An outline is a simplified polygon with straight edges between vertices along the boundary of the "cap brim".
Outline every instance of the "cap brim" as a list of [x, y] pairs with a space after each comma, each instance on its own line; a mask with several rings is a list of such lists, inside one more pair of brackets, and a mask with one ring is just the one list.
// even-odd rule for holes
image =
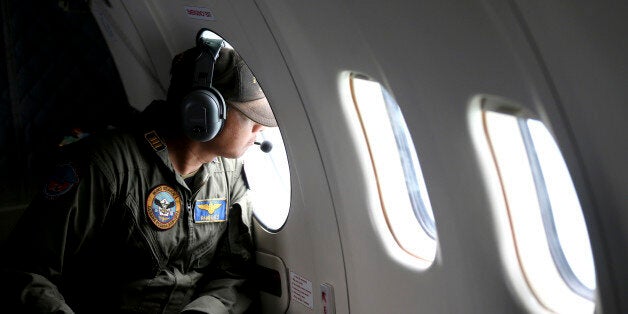
[[270, 105], [266, 97], [264, 97], [259, 99], [246, 102], [240, 102], [228, 101], [229, 104], [242, 113], [250, 119], [255, 122], [268, 127], [277, 127], [277, 123], [271, 110]]

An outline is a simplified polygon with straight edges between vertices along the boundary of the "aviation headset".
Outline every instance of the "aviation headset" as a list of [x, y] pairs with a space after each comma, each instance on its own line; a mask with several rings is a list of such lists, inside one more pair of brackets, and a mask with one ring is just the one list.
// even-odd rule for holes
[[206, 32], [212, 32], [207, 29], [203, 28], [196, 34], [196, 47], [200, 54], [196, 59], [194, 63], [194, 67], [191, 91], [184, 96], [181, 102], [181, 114], [183, 131], [185, 135], [194, 140], [204, 142], [211, 140], [220, 132], [226, 119], [227, 110], [225, 101], [219, 91], [212, 86], [213, 73], [216, 60], [224, 41], [220, 39], [209, 39], [202, 36]]

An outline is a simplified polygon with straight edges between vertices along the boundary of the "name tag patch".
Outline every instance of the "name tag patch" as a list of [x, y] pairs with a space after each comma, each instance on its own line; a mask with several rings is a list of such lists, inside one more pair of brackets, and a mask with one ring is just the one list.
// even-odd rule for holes
[[227, 220], [226, 198], [218, 198], [216, 199], [197, 200], [195, 204], [194, 211], [194, 219], [195, 223], [219, 222], [223, 222]]

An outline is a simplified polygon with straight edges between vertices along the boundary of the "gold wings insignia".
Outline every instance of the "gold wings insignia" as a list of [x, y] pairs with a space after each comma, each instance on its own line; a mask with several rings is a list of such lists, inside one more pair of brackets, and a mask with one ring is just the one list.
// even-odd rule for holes
[[199, 204], [198, 207], [199, 208], [203, 210], [205, 210], [209, 212], [209, 214], [213, 214], [214, 213], [216, 209], [220, 208], [223, 205], [220, 203], [216, 204]]

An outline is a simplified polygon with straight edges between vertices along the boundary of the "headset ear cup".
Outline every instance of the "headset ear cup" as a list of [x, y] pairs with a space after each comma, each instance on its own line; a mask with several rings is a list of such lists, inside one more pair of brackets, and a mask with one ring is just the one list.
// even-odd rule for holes
[[194, 62], [191, 90], [181, 101], [181, 122], [184, 134], [191, 139], [198, 141], [205, 142], [211, 140], [221, 131], [226, 119], [226, 105], [222, 96], [218, 90], [212, 87], [212, 83], [214, 66], [219, 54], [223, 41], [202, 38], [202, 34], [206, 31], [203, 29], [197, 33], [197, 45], [196, 49], [199, 53]]
[[226, 105], [220, 93], [212, 87], [193, 90], [184, 97], [181, 104], [181, 115], [184, 134], [191, 139], [198, 141], [205, 142], [211, 140], [221, 131], [226, 119]]

